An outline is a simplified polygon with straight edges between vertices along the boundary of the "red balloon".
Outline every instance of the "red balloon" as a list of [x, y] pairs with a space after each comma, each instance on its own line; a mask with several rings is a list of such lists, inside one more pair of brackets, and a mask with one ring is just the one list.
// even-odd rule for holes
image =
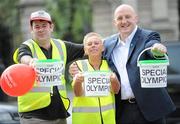
[[14, 64], [5, 69], [1, 76], [0, 80], [0, 84], [2, 89], [7, 95], [12, 96], [21, 96], [27, 93], [33, 87], [36, 76], [35, 70], [31, 67], [27, 65], [23, 64]]

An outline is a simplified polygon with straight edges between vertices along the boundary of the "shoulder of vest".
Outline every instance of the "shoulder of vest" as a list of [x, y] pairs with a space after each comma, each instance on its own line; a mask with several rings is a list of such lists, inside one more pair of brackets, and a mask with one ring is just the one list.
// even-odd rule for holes
[[108, 60], [103, 59], [102, 58], [102, 63], [105, 63], [106, 65], [107, 61]]
[[[21, 44], [23, 44], [27, 45], [30, 49], [33, 54], [32, 43], [33, 45], [33, 40], [31, 39], [29, 39], [25, 41]], [[19, 63], [18, 60], [18, 55], [19, 49], [20, 48], [16, 49], [13, 55], [13, 59], [15, 63]]]
[[52, 41], [62, 43], [64, 44], [63, 40], [59, 39], [52, 38]]
[[25, 41], [21, 44], [29, 45], [28, 46], [33, 43], [33, 40], [31, 39], [29, 39]]
[[64, 42], [65, 41], [63, 41], [60, 39], [51, 38], [51, 42], [52, 40], [53, 44], [55, 44], [55, 45], [58, 49], [60, 53], [61, 56], [63, 54], [65, 56], [62, 57], [64, 60], [66, 64], [67, 58], [67, 51], [66, 46]]
[[34, 53], [34, 41], [31, 39], [29, 39], [25, 41], [21, 44], [23, 44], [27, 45], [30, 49], [33, 55]]
[[88, 59], [84, 59], [82, 60], [77, 60], [76, 62], [78, 66], [78, 67], [81, 71], [85, 71], [87, 69], [84, 69], [86, 65], [87, 68], [88, 64]]
[[107, 68], [111, 71], [111, 69], [108, 64], [107, 60], [103, 59], [102, 61], [102, 65]]
[[79, 64], [84, 63], [88, 63], [88, 59], [84, 59], [80, 60], [77, 60], [76, 63], [81, 63]]
[[61, 44], [62, 47], [66, 48], [65, 45], [64, 41], [60, 39], [58, 39], [52, 38], [52, 41], [57, 43]]

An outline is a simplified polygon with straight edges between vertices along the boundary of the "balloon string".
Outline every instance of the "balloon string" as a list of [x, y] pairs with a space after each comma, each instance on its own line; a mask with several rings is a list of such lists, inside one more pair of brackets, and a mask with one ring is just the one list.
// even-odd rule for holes
[[67, 111], [70, 107], [70, 99], [67, 97], [65, 97], [60, 94], [60, 95], [63, 99], [67, 99], [68, 100], [68, 104]]

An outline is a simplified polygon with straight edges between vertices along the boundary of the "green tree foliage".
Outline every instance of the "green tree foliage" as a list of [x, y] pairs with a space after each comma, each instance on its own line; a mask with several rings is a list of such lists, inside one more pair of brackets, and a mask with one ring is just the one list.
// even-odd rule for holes
[[92, 14], [90, 4], [91, 3], [87, 0], [47, 0], [46, 2], [48, 10], [49, 10], [52, 16], [55, 26], [55, 31], [54, 35], [57, 37], [59, 37], [62, 39], [78, 43], [82, 43], [83, 36], [88, 32], [90, 32], [92, 28]]
[[19, 20], [17, 6], [19, 2], [19, 0], [0, 0], [0, 57], [5, 65], [6, 67], [13, 63], [12, 60], [13, 45], [13, 41], [14, 41], [20, 38], [20, 32], [19, 28], [20, 28], [19, 24]]
[[0, 22], [1, 24], [6, 26], [10, 28], [11, 28], [12, 33], [14, 33], [18, 32], [19, 28], [19, 21], [18, 12], [17, 5], [19, 4], [19, 0], [0, 0]]

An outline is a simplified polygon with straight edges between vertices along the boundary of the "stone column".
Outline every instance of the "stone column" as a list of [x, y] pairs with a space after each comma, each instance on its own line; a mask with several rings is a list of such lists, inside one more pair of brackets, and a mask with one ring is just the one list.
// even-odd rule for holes
[[136, 10], [134, 11], [137, 11], [137, 5], [138, 7], [137, 2], [139, 0], [121, 0], [122, 2], [122, 4], [128, 4], [132, 6], [134, 6], [132, 7]]
[[178, 31], [179, 33], [178, 24], [178, 16], [177, 3], [175, 2], [170, 2], [170, 0], [152, 0], [152, 23], [151, 25], [152, 29], [156, 30], [156, 31], [160, 32], [161, 36], [162, 42], [165, 41], [173, 41], [178, 39]]
[[91, 0], [92, 2], [93, 18], [93, 23], [92, 21], [93, 26], [93, 30], [96, 32], [100, 33], [103, 37], [106, 37], [116, 32], [115, 27], [113, 25], [113, 16], [114, 10], [119, 4], [120, 6], [121, 1], [119, 0]]

